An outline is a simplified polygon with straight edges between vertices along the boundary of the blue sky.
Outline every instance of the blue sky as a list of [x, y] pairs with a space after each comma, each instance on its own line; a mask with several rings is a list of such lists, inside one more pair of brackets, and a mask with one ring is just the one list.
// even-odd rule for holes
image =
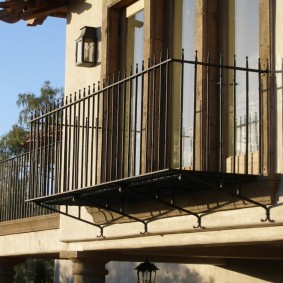
[[18, 114], [20, 110], [16, 105], [17, 95], [24, 92], [30, 92], [38, 94], [41, 86], [43, 85], [44, 81], [49, 80], [54, 87], [64, 87], [65, 44], [65, 38], [66, 20], [49, 17], [41, 26], [31, 27], [27, 27], [24, 20], [12, 25], [0, 21], [0, 136], [9, 131], [12, 125], [17, 123]]

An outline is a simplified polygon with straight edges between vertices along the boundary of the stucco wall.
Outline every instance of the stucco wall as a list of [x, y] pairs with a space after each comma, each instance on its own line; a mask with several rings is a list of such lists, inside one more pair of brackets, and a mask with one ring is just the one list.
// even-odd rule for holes
[[[277, 133], [276, 137], [277, 143], [277, 148], [276, 156], [282, 156], [283, 152], [283, 143], [282, 120], [282, 102], [283, 104], [282, 97], [283, 90], [282, 87], [282, 71], [283, 49], [283, 40], [282, 36], [283, 32], [283, 17], [281, 16], [283, 13], [283, 0], [276, 0], [276, 4], [275, 35], [275, 49], [276, 47], [275, 55], [276, 81], [275, 79], [276, 99], [276, 103], [275, 107], [276, 113], [277, 129], [276, 127]], [[278, 172], [283, 172], [283, 165], [282, 158], [276, 158], [277, 164]]]
[[85, 26], [97, 27], [98, 45], [98, 49], [101, 50], [101, 37], [102, 15], [102, 0], [93, 1], [89, 0], [81, 2], [72, 0], [69, 5], [70, 7], [67, 20], [66, 39], [66, 61], [65, 84], [65, 94], [68, 95], [75, 92], [78, 92], [78, 90], [98, 82], [100, 80], [101, 62], [101, 55], [99, 50], [98, 53], [98, 64], [94, 67], [80, 67], [76, 66], [75, 61], [76, 44], [76, 40], [79, 36], [81, 32], [80, 29]]

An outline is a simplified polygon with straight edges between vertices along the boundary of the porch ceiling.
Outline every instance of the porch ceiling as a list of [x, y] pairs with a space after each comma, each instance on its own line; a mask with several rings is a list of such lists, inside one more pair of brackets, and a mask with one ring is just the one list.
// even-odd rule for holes
[[38, 25], [42, 24], [47, 17], [50, 16], [66, 18], [67, 14], [67, 8], [68, 0], [25, 0], [27, 1], [21, 0], [12, 0], [8, 1], [0, 2], [0, 20], [10, 24], [15, 23], [19, 21], [19, 20], [23, 20], [27, 21], [27, 25], [32, 26]]

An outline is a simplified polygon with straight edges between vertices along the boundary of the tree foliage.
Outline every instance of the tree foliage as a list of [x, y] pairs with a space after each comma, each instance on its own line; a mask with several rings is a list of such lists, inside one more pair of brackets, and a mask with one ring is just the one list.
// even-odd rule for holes
[[18, 94], [18, 99], [16, 103], [17, 103], [18, 107], [21, 107], [22, 109], [19, 114], [19, 124], [22, 126], [26, 126], [28, 123], [30, 114], [35, 111], [43, 111], [46, 107], [48, 105], [55, 102], [60, 98], [62, 97], [63, 93], [63, 89], [61, 88], [55, 88], [51, 86], [50, 81], [45, 81], [43, 85], [40, 90], [40, 96], [37, 96], [33, 93], [28, 93], [30, 92]]
[[16, 266], [15, 269], [14, 283], [53, 283], [54, 281], [54, 273], [55, 265], [54, 260], [34, 259], [27, 259], [25, 262]]
[[17, 125], [13, 125], [11, 130], [0, 138], [0, 160], [3, 160], [13, 156], [19, 155], [23, 153], [26, 149], [26, 147], [24, 143], [27, 135], [27, 131], [24, 128]]
[[63, 88], [55, 88], [51, 85], [50, 81], [45, 81], [43, 85], [40, 90], [40, 94], [38, 95], [29, 92], [18, 94], [17, 104], [21, 109], [18, 119], [19, 125], [13, 125], [11, 130], [7, 133], [0, 137], [0, 161], [20, 154], [25, 152], [28, 148], [27, 141], [28, 137], [29, 129], [28, 123], [32, 112], [37, 111], [43, 111], [46, 107], [48, 105], [55, 102], [63, 97]]

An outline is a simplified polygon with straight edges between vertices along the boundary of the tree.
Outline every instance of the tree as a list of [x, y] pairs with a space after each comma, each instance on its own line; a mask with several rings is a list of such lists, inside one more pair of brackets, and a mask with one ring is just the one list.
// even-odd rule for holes
[[29, 93], [29, 92], [18, 94], [17, 105], [22, 109], [19, 114], [18, 120], [19, 124], [17, 125], [13, 125], [11, 130], [6, 134], [0, 137], [0, 161], [23, 153], [28, 150], [28, 146], [27, 142], [29, 130], [29, 125], [28, 123], [32, 112], [37, 111], [43, 111], [47, 105], [51, 104], [62, 98], [63, 94], [63, 88], [56, 88], [52, 87], [50, 81], [45, 81], [43, 85], [40, 90], [40, 95], [38, 96], [33, 93]]
[[16, 271], [14, 279], [14, 283], [53, 283], [54, 281], [54, 275], [55, 265], [54, 260], [34, 259], [27, 259], [24, 263], [20, 264], [15, 267], [15, 271]]
[[[20, 111], [18, 120], [19, 124], [17, 125], [13, 125], [11, 130], [0, 138], [0, 161], [16, 156], [28, 151], [29, 130], [29, 126], [28, 122], [30, 118], [31, 112], [38, 111], [43, 111], [47, 105], [51, 104], [62, 98], [63, 94], [63, 88], [56, 88], [52, 87], [49, 81], [46, 81], [41, 88], [38, 96], [33, 93], [22, 93], [18, 95], [17, 104], [22, 110]], [[14, 278], [14, 282], [25, 283], [32, 283], [30, 282], [39, 283], [43, 282], [45, 283], [54, 282], [54, 260], [29, 259], [24, 263], [19, 265], [15, 268], [16, 274]], [[17, 171], [13, 170], [13, 177], [22, 182], [20, 169]], [[2, 193], [6, 193], [4, 188], [0, 188]], [[11, 193], [16, 193], [13, 189]], [[10, 205], [8, 203], [0, 205]]]
[[13, 125], [11, 130], [0, 138], [0, 160], [4, 160], [10, 157], [22, 154], [26, 150], [24, 142], [26, 137], [28, 133], [23, 127], [17, 125]]
[[22, 126], [27, 126], [29, 119], [31, 113], [35, 111], [43, 111], [47, 105], [51, 104], [55, 102], [63, 96], [63, 89], [61, 88], [55, 88], [51, 86], [50, 81], [45, 81], [43, 85], [40, 90], [40, 96], [36, 96], [35, 94], [31, 93], [23, 93], [18, 95], [17, 106], [24, 108], [20, 111], [19, 116], [19, 124]]

